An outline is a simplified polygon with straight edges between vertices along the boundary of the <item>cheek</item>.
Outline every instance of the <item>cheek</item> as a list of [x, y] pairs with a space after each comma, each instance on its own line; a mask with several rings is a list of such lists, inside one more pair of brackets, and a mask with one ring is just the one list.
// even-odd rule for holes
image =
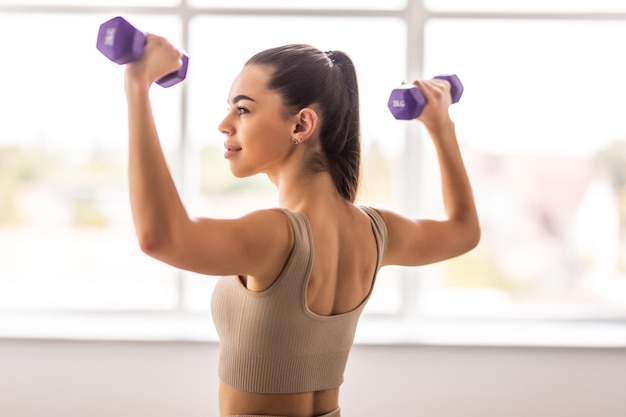
[[254, 147], [255, 151], [261, 154], [268, 155], [274, 154], [278, 152], [284, 151], [287, 145], [291, 144], [291, 138], [288, 129], [279, 123], [269, 123], [260, 127], [257, 131], [254, 139], [251, 140], [249, 145]]

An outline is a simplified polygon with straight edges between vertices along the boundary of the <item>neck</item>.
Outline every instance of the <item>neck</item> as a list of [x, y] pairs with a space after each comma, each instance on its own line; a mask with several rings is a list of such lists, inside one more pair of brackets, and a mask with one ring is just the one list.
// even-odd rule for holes
[[272, 178], [272, 180], [277, 187], [280, 207], [293, 211], [310, 211], [319, 206], [332, 207], [336, 204], [345, 204], [346, 200], [339, 194], [329, 173], [324, 171], [316, 174], [306, 174], [302, 173], [295, 175], [285, 175], [278, 178]]

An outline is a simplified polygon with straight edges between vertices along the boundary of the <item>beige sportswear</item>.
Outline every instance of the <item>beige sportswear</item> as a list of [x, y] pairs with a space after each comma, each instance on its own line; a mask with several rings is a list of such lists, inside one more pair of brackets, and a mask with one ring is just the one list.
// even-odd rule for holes
[[[222, 277], [218, 282], [213, 293], [211, 305], [213, 319], [220, 339], [219, 376], [223, 382], [242, 391], [271, 394], [309, 392], [336, 388], [340, 386], [360, 315], [371, 294], [371, 289], [365, 300], [355, 309], [346, 313], [329, 316], [318, 315], [309, 310], [306, 299], [306, 291], [314, 255], [309, 221], [304, 213], [282, 210], [291, 222], [294, 235], [294, 246], [282, 271], [271, 287], [262, 292], [254, 292], [247, 289], [237, 276]], [[374, 281], [380, 266], [387, 242], [387, 228], [381, 217], [374, 209], [363, 207], [363, 211], [369, 215], [377, 244], [378, 258]]]

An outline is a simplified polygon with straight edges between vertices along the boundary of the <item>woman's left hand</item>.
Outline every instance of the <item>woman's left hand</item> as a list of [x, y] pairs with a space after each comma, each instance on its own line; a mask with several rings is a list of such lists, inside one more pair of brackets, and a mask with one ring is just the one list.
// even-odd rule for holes
[[154, 82], [166, 75], [176, 71], [182, 67], [182, 53], [177, 49], [165, 38], [148, 33], [146, 36], [146, 42], [143, 54], [139, 60], [127, 64], [125, 76], [127, 85], [131, 83], [138, 83], [148, 88]]

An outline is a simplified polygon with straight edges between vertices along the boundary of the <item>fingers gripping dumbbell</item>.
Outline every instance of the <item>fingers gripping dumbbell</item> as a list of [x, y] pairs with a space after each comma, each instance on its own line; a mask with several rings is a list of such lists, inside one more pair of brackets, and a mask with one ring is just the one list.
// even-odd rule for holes
[[[112, 61], [118, 64], [125, 64], [139, 59], [143, 54], [146, 40], [144, 33], [133, 26], [123, 18], [118, 16], [103, 23], [99, 29], [97, 41], [97, 49]], [[163, 87], [170, 87], [184, 80], [187, 71], [188, 63], [188, 56], [183, 53], [182, 60], [182, 66], [178, 71], [168, 74], [157, 81], [157, 84]]]
[[[414, 85], [404, 85], [393, 90], [389, 98], [388, 105], [389, 109], [396, 119], [403, 120], [411, 120], [420, 116], [426, 104], [426, 99], [419, 89]], [[463, 92], [463, 86], [456, 75], [441, 75], [433, 78], [437, 79], [442, 79], [448, 81], [451, 87], [450, 92], [453, 104], [459, 101]]]

